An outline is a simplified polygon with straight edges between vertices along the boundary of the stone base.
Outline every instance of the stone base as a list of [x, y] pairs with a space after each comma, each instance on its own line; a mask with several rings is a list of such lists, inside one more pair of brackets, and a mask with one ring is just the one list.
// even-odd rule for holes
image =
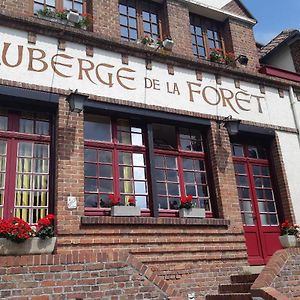
[[181, 208], [179, 211], [179, 216], [185, 218], [205, 218], [205, 209], [201, 208], [190, 208], [192, 209]]
[[111, 216], [139, 216], [141, 215], [141, 211], [140, 207], [134, 206], [113, 206], [111, 209]]
[[45, 239], [43, 239], [35, 237], [36, 238], [30, 238], [27, 240], [21, 243], [17, 243], [9, 240], [5, 238], [0, 238], [0, 256], [6, 255], [19, 255], [42, 254], [49, 254], [53, 252], [54, 250], [55, 245], [56, 241], [56, 237]]

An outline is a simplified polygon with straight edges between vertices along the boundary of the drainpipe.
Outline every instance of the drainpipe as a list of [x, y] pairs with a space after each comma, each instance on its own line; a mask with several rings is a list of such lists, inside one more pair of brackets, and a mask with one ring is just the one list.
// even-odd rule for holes
[[293, 115], [296, 128], [298, 132], [297, 133], [299, 148], [300, 146], [300, 121], [298, 117], [296, 112], [296, 108], [295, 106], [297, 102], [297, 100], [294, 94], [294, 91], [292, 86], [290, 86], [289, 89], [289, 97], [292, 110]]

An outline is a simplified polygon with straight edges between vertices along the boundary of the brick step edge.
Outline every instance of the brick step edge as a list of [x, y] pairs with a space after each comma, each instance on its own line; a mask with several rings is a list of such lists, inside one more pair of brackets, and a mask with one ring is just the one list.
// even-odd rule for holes
[[252, 295], [249, 293], [233, 293], [231, 294], [225, 294], [211, 295], [207, 295], [205, 299], [208, 300], [252, 300]]
[[230, 278], [232, 283], [253, 283], [255, 281], [259, 274], [251, 274], [247, 275], [243, 274], [244, 275], [231, 275]]
[[229, 284], [219, 285], [219, 292], [220, 294], [235, 293], [249, 293], [252, 283], [236, 283], [232, 284]]

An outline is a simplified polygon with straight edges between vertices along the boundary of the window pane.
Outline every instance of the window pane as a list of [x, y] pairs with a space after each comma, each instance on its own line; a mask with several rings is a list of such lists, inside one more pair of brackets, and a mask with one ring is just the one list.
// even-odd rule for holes
[[96, 164], [86, 163], [84, 165], [84, 170], [85, 176], [92, 176], [96, 177], [97, 173], [97, 166]]
[[84, 135], [85, 139], [103, 141], [111, 142], [112, 136], [111, 131], [111, 127], [110, 118], [108, 117], [99, 116], [95, 115], [87, 115], [85, 116], [84, 129]]
[[176, 133], [175, 128], [174, 126], [165, 125], [161, 124], [153, 124], [153, 134], [154, 144], [155, 148], [172, 149], [177, 149]]
[[96, 208], [98, 205], [98, 198], [97, 194], [85, 194], [84, 199], [85, 203], [85, 207], [91, 207]]
[[8, 128], [8, 118], [5, 116], [0, 116], [0, 130], [6, 131]]

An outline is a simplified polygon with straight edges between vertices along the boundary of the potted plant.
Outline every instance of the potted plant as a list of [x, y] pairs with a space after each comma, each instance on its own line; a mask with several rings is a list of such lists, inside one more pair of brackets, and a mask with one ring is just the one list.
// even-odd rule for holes
[[281, 244], [283, 248], [296, 247], [297, 243], [297, 239], [299, 235], [299, 226], [290, 224], [286, 219], [281, 225], [280, 227], [281, 231], [279, 239]]
[[212, 51], [210, 53], [210, 61], [213, 62], [217, 62], [219, 63], [224, 62], [224, 58], [222, 49], [216, 48], [217, 49], [212, 49]]
[[140, 216], [141, 214], [141, 212], [140, 207], [136, 206], [136, 201], [134, 197], [130, 197], [128, 200], [126, 205], [122, 204], [120, 200], [120, 197], [113, 195], [109, 195], [109, 198], [111, 202], [111, 216]]
[[92, 25], [92, 20], [93, 22], [92, 16], [89, 14], [85, 13], [81, 15], [79, 20], [77, 23], [73, 23], [68, 21], [68, 15], [69, 11], [67, 10], [54, 10], [47, 8], [45, 8], [38, 11], [37, 14], [38, 17], [44, 19], [57, 22], [57, 23], [66, 24], [77, 27], [77, 28], [86, 29], [90, 26]]
[[14, 217], [6, 220], [4, 219], [0, 219], [0, 255], [20, 255], [33, 254], [52, 253], [56, 242], [56, 237], [54, 237], [54, 215], [48, 214], [47, 216], [39, 220], [37, 226], [31, 226], [26, 222], [20, 218]]
[[186, 195], [188, 196], [181, 196], [180, 203], [179, 215], [180, 217], [193, 218], [204, 218], [205, 216], [205, 209], [201, 208], [197, 208], [192, 201], [193, 201], [193, 197], [190, 195]]

